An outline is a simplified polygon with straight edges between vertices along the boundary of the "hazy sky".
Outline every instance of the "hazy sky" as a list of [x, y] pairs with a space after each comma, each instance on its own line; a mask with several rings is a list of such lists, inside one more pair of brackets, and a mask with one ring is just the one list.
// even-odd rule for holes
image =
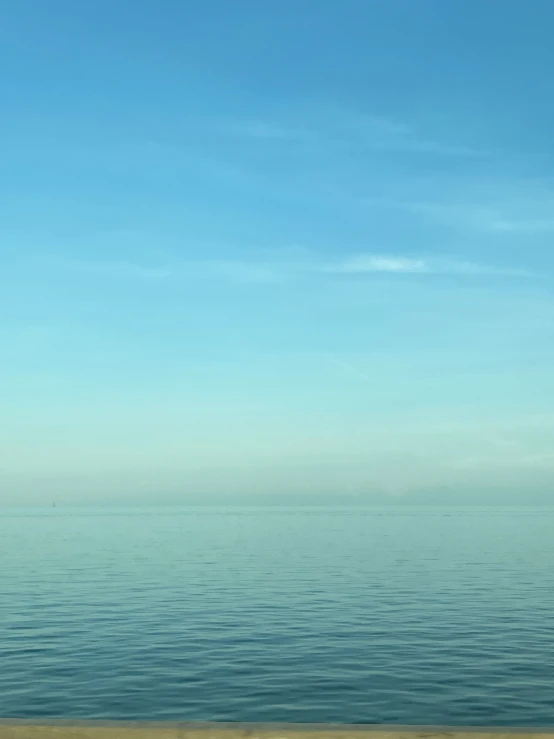
[[0, 251], [0, 502], [186, 500], [187, 496], [253, 494], [425, 495], [429, 490], [450, 499], [525, 500], [534, 495], [554, 501], [554, 98], [552, 94], [554, 3], [550, 0], [161, 0], [17, 0], [0, 1]]

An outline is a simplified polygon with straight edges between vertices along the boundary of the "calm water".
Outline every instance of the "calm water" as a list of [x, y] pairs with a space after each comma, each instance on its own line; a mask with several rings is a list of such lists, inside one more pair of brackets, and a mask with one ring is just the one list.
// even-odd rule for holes
[[554, 509], [301, 509], [57, 510], [0, 512], [0, 715], [7, 717], [68, 717], [140, 719], [499, 725], [554, 725]]

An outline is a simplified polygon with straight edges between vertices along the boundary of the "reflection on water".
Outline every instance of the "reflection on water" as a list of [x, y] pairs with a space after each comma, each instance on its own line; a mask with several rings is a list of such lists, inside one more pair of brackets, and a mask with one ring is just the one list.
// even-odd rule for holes
[[0, 513], [0, 714], [6, 717], [81, 717], [85, 718], [491, 725], [554, 725], [554, 509], [241, 509], [62, 509], [51, 509]]

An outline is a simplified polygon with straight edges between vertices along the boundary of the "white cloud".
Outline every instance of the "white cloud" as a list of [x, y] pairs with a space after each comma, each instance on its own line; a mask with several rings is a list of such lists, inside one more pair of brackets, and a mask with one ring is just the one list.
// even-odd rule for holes
[[219, 278], [239, 284], [277, 283], [300, 277], [315, 279], [319, 275], [337, 276], [390, 275], [426, 275], [430, 276], [455, 275], [462, 277], [496, 276], [515, 277], [531, 277], [532, 273], [522, 269], [500, 267], [468, 261], [434, 257], [427, 258], [398, 255], [358, 253], [334, 259], [311, 253], [300, 260], [280, 261], [276, 259], [269, 261], [227, 260], [210, 260], [186, 263], [174, 271], [178, 274], [193, 275], [206, 278]]
[[152, 267], [137, 263], [126, 262], [92, 261], [69, 262], [64, 266], [72, 271], [111, 278], [142, 280], [165, 280], [171, 278], [178, 280], [189, 278], [201, 280], [218, 280], [235, 285], [277, 284], [300, 278], [307, 279], [325, 275], [330, 278], [334, 276], [411, 275], [477, 277], [483, 276], [532, 277], [533, 273], [523, 269], [504, 267], [445, 257], [410, 257], [402, 255], [371, 253], [358, 253], [337, 257], [328, 257], [314, 252], [300, 252], [300, 258], [294, 259], [290, 254], [287, 260], [279, 260], [277, 256], [267, 259], [203, 259], [183, 261], [177, 259], [169, 265]]
[[400, 256], [376, 255], [358, 255], [320, 267], [322, 271], [341, 274], [399, 273], [439, 275], [480, 276], [490, 275], [520, 277], [531, 276], [530, 272], [520, 269], [503, 268], [466, 261], [461, 261], [444, 258], [408, 258]]
[[323, 265], [320, 269], [325, 272], [351, 274], [359, 274], [376, 272], [397, 273], [415, 273], [430, 272], [429, 267], [424, 259], [418, 259], [401, 257], [376, 255], [366, 255], [362, 254], [351, 257], [339, 262]]

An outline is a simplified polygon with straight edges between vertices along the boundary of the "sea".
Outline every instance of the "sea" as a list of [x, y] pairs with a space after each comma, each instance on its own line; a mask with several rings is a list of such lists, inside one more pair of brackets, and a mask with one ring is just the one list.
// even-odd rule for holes
[[1, 718], [271, 722], [477, 726], [554, 726], [554, 508], [289, 507], [57, 508], [0, 510], [0, 714]]

